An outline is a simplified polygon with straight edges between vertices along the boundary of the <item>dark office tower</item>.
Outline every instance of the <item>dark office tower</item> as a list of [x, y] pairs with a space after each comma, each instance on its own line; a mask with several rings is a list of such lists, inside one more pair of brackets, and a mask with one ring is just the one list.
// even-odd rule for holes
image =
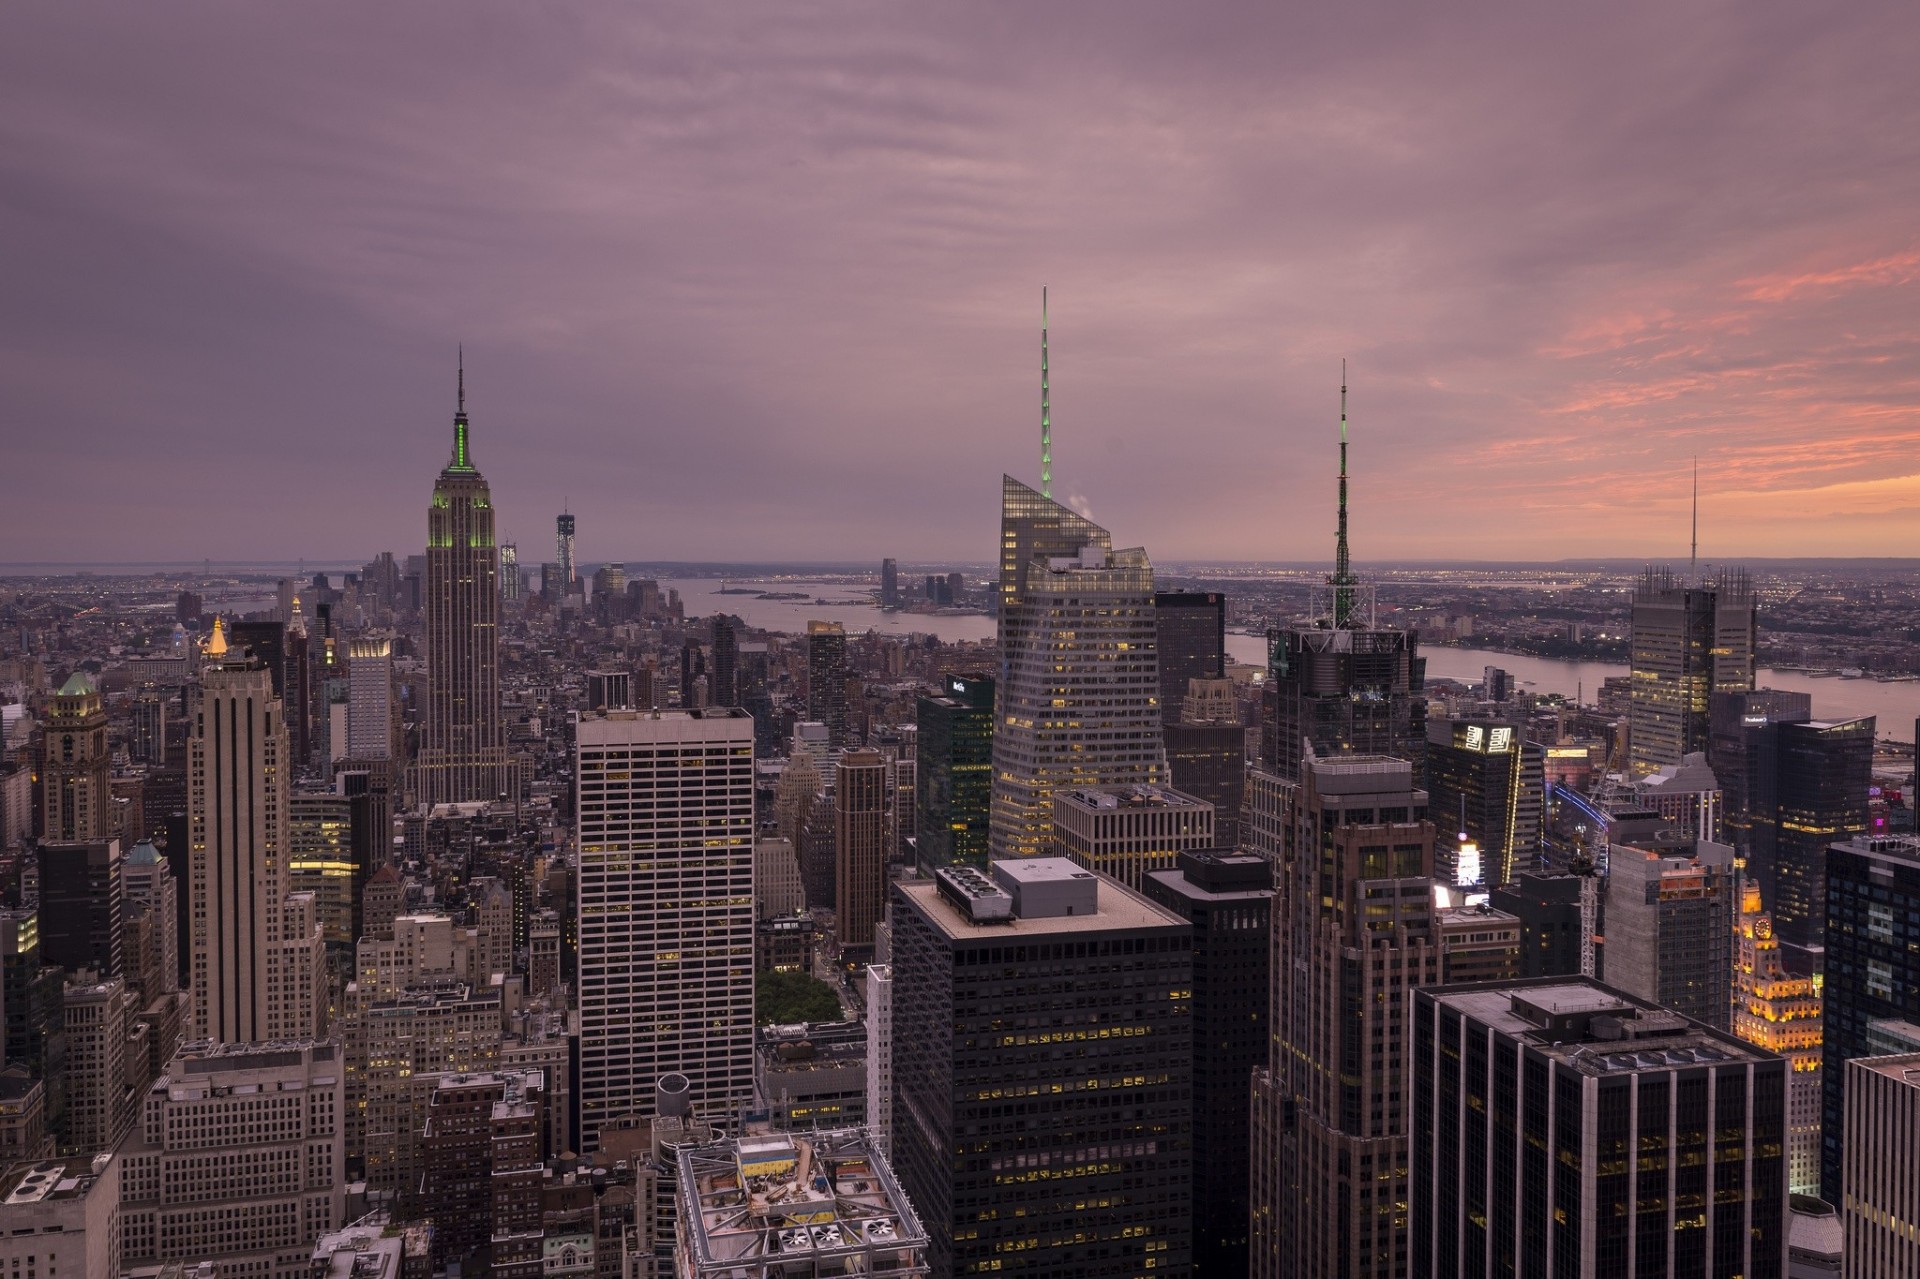
[[1611, 848], [1605, 892], [1606, 979], [1611, 985], [1720, 1030], [1730, 1029], [1735, 931], [1741, 909], [1732, 848], [1700, 839], [1686, 850], [1649, 849], [1616, 842]]
[[993, 679], [983, 673], [945, 676], [941, 694], [920, 697], [917, 707], [916, 760], [917, 859], [924, 873], [955, 862], [985, 868], [988, 854], [991, 799], [995, 687]]
[[711, 704], [711, 684], [705, 649], [696, 641], [690, 639], [682, 643], [679, 660], [680, 707], [684, 709], [696, 709]]
[[845, 630], [840, 622], [808, 621], [808, 670], [807, 719], [826, 724], [830, 746], [837, 748], [848, 745], [847, 681], [849, 672]]
[[277, 620], [231, 622], [227, 627], [228, 641], [232, 648], [248, 654], [269, 672], [275, 696], [285, 700], [288, 663], [286, 637], [289, 623]]
[[1501, 720], [1453, 719], [1426, 723], [1426, 782], [1438, 836], [1436, 847], [1436, 875], [1452, 884], [1495, 887], [1510, 882], [1518, 871], [1533, 868], [1540, 848], [1544, 799], [1544, 749], [1524, 741], [1517, 727]]
[[872, 960], [875, 926], [884, 918], [889, 854], [886, 815], [888, 769], [886, 760], [877, 750], [856, 750], [843, 755], [835, 771], [835, 931], [843, 953], [854, 962]]
[[311, 763], [314, 748], [313, 717], [313, 658], [306, 621], [297, 595], [293, 603], [292, 615], [285, 632], [285, 690], [282, 699], [287, 721], [290, 748], [296, 768]]
[[1177, 868], [1145, 875], [1145, 895], [1187, 920], [1193, 931], [1193, 1148], [1192, 1157], [1194, 1276], [1248, 1274], [1249, 1183], [1248, 1098], [1251, 1073], [1266, 1061], [1273, 866], [1261, 857], [1220, 850], [1180, 853]]
[[428, 679], [425, 727], [416, 766], [415, 796], [424, 803], [497, 799], [507, 791], [507, 755], [501, 713], [499, 670], [500, 599], [494, 517], [489, 487], [470, 459], [463, 379], [457, 405], [453, 455], [436, 482], [430, 508], [425, 599], [425, 651]]
[[79, 843], [42, 843], [38, 849], [40, 931], [44, 961], [74, 972], [89, 968], [101, 981], [123, 974], [124, 858], [117, 838]]
[[741, 705], [739, 690], [739, 647], [737, 633], [731, 619], [716, 614], [712, 623], [712, 651], [710, 701], [715, 707], [735, 707]]
[[1225, 596], [1218, 592], [1157, 591], [1154, 596], [1161, 711], [1165, 723], [1178, 723], [1190, 680], [1225, 678]]
[[1759, 831], [1753, 862], [1764, 900], [1773, 906], [1774, 930], [1789, 970], [1806, 976], [1818, 971], [1818, 955], [1826, 934], [1825, 850], [1830, 844], [1866, 834], [1876, 719], [1870, 718], [1839, 722], [1816, 721], [1777, 725], [1776, 768], [1771, 808], [1772, 822]]
[[576, 518], [570, 513], [563, 513], [556, 518], [559, 589], [561, 595], [572, 593], [578, 585], [579, 575], [575, 550]]
[[150, 688], [135, 696], [130, 715], [129, 754], [133, 761], [163, 767], [167, 764], [168, 697]]
[[365, 934], [364, 904], [366, 886], [379, 871], [391, 864], [393, 852], [391, 839], [392, 775], [387, 768], [374, 768], [337, 772], [336, 785], [347, 798], [349, 819], [349, 846], [353, 867], [352, 935], [356, 940]]
[[1223, 849], [1240, 846], [1240, 819], [1245, 787], [1246, 733], [1232, 681], [1224, 679], [1190, 679], [1177, 717], [1163, 724], [1163, 735], [1172, 785], [1186, 794], [1213, 804], [1215, 811], [1215, 844]]
[[635, 704], [632, 699], [630, 674], [626, 671], [596, 671], [586, 672], [586, 709], [598, 711], [612, 709], [632, 709]]
[[1434, 1279], [1504, 1276], [1738, 1276], [1742, 1279], [1782, 1279], [1787, 1258], [1786, 1060], [1590, 979], [1545, 979], [1423, 989], [1412, 996], [1413, 1041], [1408, 1079], [1412, 1093], [1411, 1274]]
[[1713, 693], [1750, 691], [1755, 687], [1756, 607], [1749, 580], [1743, 571], [1724, 571], [1714, 585], [1684, 585], [1667, 569], [1646, 569], [1635, 591], [1631, 615], [1631, 699], [1629, 709], [1629, 764], [1632, 777], [1642, 777], [1665, 765], [1678, 765], [1686, 754], [1708, 751], [1710, 736], [1710, 700]]
[[1777, 724], [1806, 722], [1812, 718], [1810, 694], [1770, 689], [1716, 692], [1709, 698], [1709, 734], [1706, 760], [1722, 790], [1722, 837], [1745, 857], [1753, 851], [1753, 828], [1765, 798], [1770, 794], [1778, 735], [1772, 731]]
[[1004, 477], [997, 698], [991, 840], [995, 856], [1034, 856], [1047, 848], [1055, 789], [1164, 784], [1167, 779], [1159, 700], [1152, 567], [1143, 549], [1112, 550], [1110, 533], [1009, 477]]
[[1821, 1197], [1836, 1205], [1844, 1202], [1842, 1181], [1846, 1062], [1891, 1051], [1875, 1023], [1920, 1021], [1920, 839], [1907, 837], [1857, 838], [1830, 846], [1826, 866], [1827, 948], [1825, 953]]
[[98, 691], [84, 672], [75, 671], [53, 697], [44, 738], [44, 758], [41, 769], [42, 837], [58, 841], [87, 841], [105, 839], [109, 833], [110, 796], [109, 773], [108, 718]]
[[1509, 884], [1491, 890], [1491, 906], [1520, 920], [1521, 940], [1518, 971], [1521, 978], [1578, 976], [1582, 970], [1582, 886], [1594, 878], [1590, 875], [1547, 873], [1523, 869]]
[[1060, 858], [1041, 857], [944, 868], [932, 879], [893, 885], [893, 1062], [892, 1157], [897, 1174], [929, 1233], [934, 1275], [1012, 1274], [1100, 1277], [1191, 1273], [1191, 928], [1178, 916], [1113, 881]]
[[1402, 1279], [1410, 1274], [1406, 1257], [1407, 1113], [1402, 1092], [1407, 1008], [1414, 988], [1440, 980], [1432, 883], [1434, 827], [1408, 761], [1380, 756], [1350, 755], [1306, 762], [1290, 801], [1276, 877], [1271, 974], [1271, 1058], [1253, 1085], [1252, 1274], [1262, 1279]]
[[880, 602], [882, 607], [896, 607], [899, 602], [897, 561], [891, 557], [882, 560]]

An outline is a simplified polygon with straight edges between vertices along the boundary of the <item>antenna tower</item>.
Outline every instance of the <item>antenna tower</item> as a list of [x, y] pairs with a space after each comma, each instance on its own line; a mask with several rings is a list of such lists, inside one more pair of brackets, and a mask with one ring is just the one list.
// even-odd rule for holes
[[1051, 444], [1047, 288], [1043, 285], [1042, 349], [1041, 423], [1041, 489], [1043, 497], [1051, 498]]

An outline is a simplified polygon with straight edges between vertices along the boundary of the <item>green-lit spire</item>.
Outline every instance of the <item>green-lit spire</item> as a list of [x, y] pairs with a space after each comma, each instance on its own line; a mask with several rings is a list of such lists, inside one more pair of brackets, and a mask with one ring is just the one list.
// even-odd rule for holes
[[448, 471], [467, 472], [474, 471], [469, 452], [469, 426], [464, 407], [464, 359], [462, 346], [457, 349], [457, 407], [454, 421], [455, 437], [453, 458], [448, 467]]
[[1049, 385], [1047, 288], [1043, 286], [1042, 351], [1041, 440], [1042, 467], [1041, 476], [1041, 495], [1050, 499], [1051, 467], [1050, 389]]
[[1356, 584], [1351, 574], [1348, 541], [1348, 475], [1347, 458], [1348, 448], [1346, 363], [1343, 358], [1340, 409], [1340, 467], [1338, 479], [1338, 517], [1335, 571], [1331, 581], [1333, 589], [1333, 625], [1337, 630], [1351, 626]]

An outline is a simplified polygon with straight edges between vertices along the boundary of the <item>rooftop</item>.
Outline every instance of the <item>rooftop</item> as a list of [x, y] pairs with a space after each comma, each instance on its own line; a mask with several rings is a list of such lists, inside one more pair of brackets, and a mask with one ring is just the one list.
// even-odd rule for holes
[[1847, 1064], [1851, 1067], [1870, 1072], [1910, 1087], [1920, 1088], [1920, 1053], [1908, 1053], [1896, 1055], [1854, 1059]]
[[[994, 940], [1007, 936], [1028, 937], [1165, 927], [1187, 927], [1184, 920], [1110, 878], [1089, 872], [1062, 858], [1007, 859], [994, 864], [999, 867], [1024, 866], [1034, 862], [1062, 862], [1081, 875], [1095, 875], [1096, 909], [1091, 913], [1026, 919], [1015, 916], [989, 922], [976, 922], [944, 896], [932, 880], [898, 881], [895, 886], [944, 934], [953, 940]], [[1047, 875], [1047, 871], [1024, 871], [1028, 874]]]
[[1601, 1075], [1645, 1071], [1663, 1071], [1713, 1063], [1778, 1060], [1777, 1056], [1637, 997], [1587, 979], [1543, 978], [1438, 988], [1430, 997], [1503, 1034], [1520, 1041], [1584, 1074]]
[[691, 1276], [725, 1275], [732, 1279], [805, 1272], [902, 1276], [926, 1274], [926, 1235], [887, 1163], [864, 1130], [848, 1129], [797, 1136], [781, 1134], [751, 1135], [678, 1151], [683, 1235], [678, 1274]]
[[112, 1157], [103, 1155], [56, 1159], [14, 1165], [0, 1177], [0, 1202], [9, 1207], [41, 1204], [66, 1200], [84, 1199]]
[[1104, 788], [1074, 788], [1055, 791], [1056, 800], [1078, 807], [1097, 810], [1143, 809], [1199, 810], [1212, 807], [1208, 802], [1164, 786], [1135, 785]]

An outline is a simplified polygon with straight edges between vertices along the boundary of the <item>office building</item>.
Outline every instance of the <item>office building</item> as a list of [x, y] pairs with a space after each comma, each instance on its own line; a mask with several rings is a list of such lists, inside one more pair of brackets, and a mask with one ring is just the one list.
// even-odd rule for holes
[[1171, 783], [1176, 789], [1214, 805], [1217, 845], [1229, 848], [1239, 846], [1241, 818], [1245, 789], [1247, 732], [1232, 681], [1227, 679], [1189, 680], [1175, 716], [1162, 725]]
[[638, 706], [633, 699], [630, 672], [622, 670], [591, 670], [586, 673], [586, 709], [593, 711], [628, 709], [651, 709], [651, 703], [644, 707]]
[[1106, 788], [1071, 788], [1054, 791], [1052, 852], [1112, 877], [1136, 891], [1142, 890], [1147, 872], [1173, 868], [1180, 852], [1217, 848], [1212, 805], [1163, 786], [1122, 786]]
[[424, 804], [496, 799], [507, 793], [509, 781], [499, 682], [500, 597], [494, 511], [489, 486], [470, 458], [463, 380], [457, 406], [453, 455], [437, 479], [429, 511], [424, 609], [424, 649], [428, 676], [425, 716], [413, 791]]
[[1531, 1274], [1588, 1277], [1654, 1275], [1782, 1279], [1787, 1241], [1784, 1117], [1787, 1064], [1778, 1057], [1591, 979], [1547, 980], [1419, 990], [1413, 995], [1411, 1242], [1410, 1274], [1437, 1278]]
[[1841, 1205], [1846, 1105], [1847, 1061], [1882, 1054], [1899, 1043], [1887, 1032], [1901, 1022], [1920, 1023], [1920, 839], [1905, 836], [1853, 839], [1830, 846], [1827, 863], [1827, 910], [1823, 994], [1823, 1074], [1821, 1198]]
[[865, 986], [867, 1048], [866, 1057], [866, 1102], [867, 1124], [883, 1154], [890, 1157], [894, 1087], [893, 1077], [892, 970], [890, 963], [874, 963], [867, 968]]
[[[564, 512], [556, 517], [556, 531], [558, 594], [554, 596], [554, 603], [558, 603], [560, 598], [577, 591], [580, 578], [575, 548], [576, 532], [576, 518], [569, 512]], [[547, 588], [550, 592], [554, 585], [548, 584]]]
[[124, 970], [129, 982], [147, 1002], [179, 991], [181, 937], [179, 932], [178, 881], [169, 858], [162, 856], [151, 842], [136, 843], [123, 868], [125, 942], [123, 946]]
[[104, 840], [114, 833], [110, 828], [110, 808], [108, 720], [99, 692], [85, 673], [77, 670], [56, 693], [48, 710], [41, 767], [42, 838], [64, 842]]
[[842, 756], [835, 773], [835, 931], [842, 952], [848, 962], [863, 962], [872, 958], [875, 926], [884, 918], [890, 849], [887, 836], [888, 767], [878, 750], [855, 750]]
[[829, 746], [841, 749], [849, 744], [848, 725], [847, 683], [849, 672], [845, 631], [841, 622], [809, 621], [807, 631], [807, 720], [826, 725]]
[[1724, 1032], [1730, 1029], [1735, 932], [1740, 903], [1733, 849], [1700, 839], [1691, 852], [1682, 853], [1615, 844], [1610, 852], [1605, 905], [1605, 972], [1608, 983], [1632, 995]]
[[995, 680], [983, 673], [944, 676], [941, 693], [920, 698], [917, 705], [916, 768], [917, 861], [924, 872], [955, 863], [985, 867], [988, 855], [993, 774], [992, 763], [995, 693]]
[[348, 796], [332, 791], [301, 791], [288, 796], [288, 848], [287, 875], [290, 891], [311, 894], [326, 944], [349, 949], [356, 939], [355, 925], [364, 878], [358, 874], [352, 843], [352, 803]]
[[40, 935], [44, 962], [73, 971], [90, 970], [99, 977], [115, 977], [123, 972], [124, 860], [119, 839], [105, 839], [82, 843], [41, 843], [38, 850]]
[[1191, 679], [1212, 680], [1225, 678], [1225, 596], [1217, 591], [1156, 591], [1154, 601], [1161, 712], [1166, 724], [1178, 722]]
[[[435, 1223], [431, 1255], [437, 1268], [456, 1262], [464, 1274], [494, 1241], [498, 1227], [509, 1267], [527, 1245], [528, 1222], [514, 1219], [513, 1207], [530, 1208], [537, 1177], [530, 1186], [515, 1173], [525, 1171], [525, 1145], [537, 1145], [542, 1126], [543, 1078], [540, 1072], [494, 1072], [440, 1075], [433, 1083], [421, 1136], [423, 1166], [419, 1193], [421, 1214]], [[495, 1220], [496, 1191], [520, 1189], [518, 1206], [509, 1192], [502, 1221]], [[502, 1167], [496, 1164], [496, 1155], [507, 1155]]]
[[510, 542], [500, 544], [500, 584], [503, 604], [510, 607], [518, 605], [522, 602], [524, 590], [522, 571], [518, 561], [517, 544]]
[[69, 981], [63, 992], [63, 1021], [67, 1043], [66, 1085], [67, 1109], [59, 1129], [61, 1147], [76, 1151], [113, 1149], [130, 1114], [137, 1087], [149, 1081], [139, 1068], [145, 1061], [129, 1062], [130, 1021], [134, 1000], [118, 977], [102, 979], [91, 973], [83, 973], [78, 980]]
[[867, 1103], [867, 1030], [858, 1020], [761, 1026], [755, 1055], [755, 1111], [766, 1115], [775, 1130], [804, 1134], [812, 1130], [864, 1126], [869, 1122]]
[[[1534, 869], [1540, 852], [1545, 800], [1543, 746], [1525, 741], [1517, 727], [1502, 720], [1460, 719], [1429, 721], [1426, 727], [1425, 776], [1436, 828], [1444, 832], [1436, 847], [1436, 874], [1450, 884], [1495, 887], [1511, 882], [1519, 871]], [[1470, 843], [1479, 856], [1462, 861], [1461, 850]]]
[[1275, 863], [1270, 1060], [1253, 1078], [1252, 1274], [1263, 1279], [1341, 1279], [1406, 1275], [1407, 1109], [1403, 1092], [1407, 1011], [1414, 988], [1436, 983], [1440, 977], [1432, 885], [1434, 828], [1409, 761], [1378, 756], [1347, 755], [1306, 760], [1291, 803], [1282, 857]]
[[783, 1134], [747, 1135], [706, 1144], [681, 1144], [677, 1150], [678, 1228], [671, 1273], [681, 1279], [785, 1279], [789, 1276], [867, 1275], [906, 1279], [935, 1272], [928, 1265], [932, 1242], [884, 1155], [863, 1129], [817, 1131], [804, 1137]]
[[1639, 811], [1657, 813], [1673, 829], [1695, 838], [1722, 842], [1723, 790], [1702, 752], [1691, 752], [1678, 763], [1662, 765], [1632, 783], [1633, 807]]
[[179, 1263], [214, 1262], [221, 1273], [272, 1279], [307, 1279], [311, 1250], [319, 1237], [342, 1226], [345, 1211], [340, 1048], [336, 1043], [295, 1042], [212, 1044], [204, 1042], [185, 1046], [143, 1096], [138, 1123], [120, 1150], [122, 1265], [128, 1270]]
[[1722, 840], [1733, 845], [1743, 857], [1750, 856], [1753, 848], [1751, 830], [1762, 802], [1768, 802], [1776, 764], [1774, 724], [1803, 723], [1812, 719], [1810, 694], [1771, 689], [1719, 691], [1709, 697], [1709, 734], [1706, 749], [1707, 762], [1721, 786]]
[[1248, 1104], [1252, 1072], [1267, 1061], [1273, 866], [1263, 858], [1225, 850], [1182, 852], [1174, 869], [1147, 872], [1143, 887], [1145, 896], [1186, 920], [1192, 929], [1193, 1133], [1191, 1191], [1193, 1210], [1193, 1273], [1197, 1275], [1244, 1275], [1248, 1272], [1249, 1178]]
[[754, 784], [753, 721], [741, 710], [583, 713], [577, 724], [577, 799], [581, 1138], [583, 1151], [596, 1149], [600, 1126], [619, 1115], [651, 1115], [653, 1081], [670, 1072], [687, 1075], [696, 1107], [719, 1115], [750, 1099], [752, 1086]]
[[796, 914], [805, 908], [805, 895], [798, 859], [791, 841], [778, 836], [761, 836], [755, 840], [755, 865], [754, 886], [756, 918], [767, 919]]
[[1874, 717], [1848, 721], [1811, 721], [1776, 726], [1774, 785], [1765, 825], [1757, 829], [1752, 864], [1773, 908], [1775, 930], [1791, 968], [1804, 974], [1818, 970], [1820, 950], [1826, 943], [1825, 850], [1835, 843], [1866, 835], [1876, 722]]
[[1522, 931], [1520, 920], [1476, 898], [1471, 903], [1456, 889], [1436, 884], [1435, 928], [1441, 984], [1518, 981]]
[[1053, 794], [1058, 788], [1164, 784], [1167, 779], [1160, 710], [1152, 567], [1143, 549], [1113, 550], [1108, 532], [1009, 477], [1004, 477], [999, 634], [1001, 669], [997, 688], [990, 845], [996, 857], [1041, 855], [1049, 847]]
[[1522, 979], [1575, 976], [1583, 973], [1583, 892], [1598, 896], [1599, 880], [1591, 874], [1555, 873], [1522, 870], [1510, 884], [1492, 889], [1489, 904], [1519, 921], [1521, 939], [1517, 976]]
[[1859, 1279], [1912, 1279], [1920, 1274], [1920, 1155], [1916, 1155], [1916, 1138], [1920, 1133], [1920, 1053], [1855, 1059], [1846, 1062], [1844, 1202], [1841, 1220], [1844, 1232], [1844, 1274]]
[[883, 608], [897, 607], [899, 603], [898, 572], [896, 559], [886, 558], [882, 560], [881, 575], [880, 603]]
[[733, 707], [741, 705], [739, 686], [739, 646], [736, 629], [729, 617], [717, 615], [712, 619], [712, 660], [710, 686], [710, 703], [718, 707]]
[[391, 640], [384, 636], [351, 640], [348, 645], [348, 669], [349, 691], [346, 754], [357, 761], [389, 760], [394, 754], [393, 740], [394, 734], [393, 682]]
[[9, 1273], [45, 1275], [49, 1279], [119, 1279], [125, 1272], [121, 1243], [122, 1161], [110, 1152], [88, 1151], [69, 1159], [42, 1159], [11, 1165], [0, 1177], [0, 1265]]
[[44, 1123], [51, 1128], [63, 1123], [66, 1104], [66, 1043], [63, 1006], [64, 969], [42, 962], [38, 912], [27, 910], [0, 910], [0, 1013], [5, 1020], [4, 1064], [22, 1069], [45, 1084]]
[[206, 648], [201, 695], [189, 744], [190, 865], [188, 877], [194, 1036], [223, 1043], [314, 1039], [323, 1029], [326, 1002], [322, 936], [313, 895], [292, 891], [289, 777], [292, 771], [286, 723], [267, 671], [255, 661], [229, 653], [218, 619]]
[[1789, 1188], [1792, 1194], [1818, 1197], [1820, 1189], [1820, 1135], [1823, 1083], [1821, 995], [1817, 979], [1788, 972], [1757, 882], [1742, 878], [1731, 1030], [1738, 1038], [1784, 1057], [1790, 1065], [1787, 1106]]
[[1629, 710], [1629, 772], [1637, 779], [1662, 766], [1679, 764], [1685, 755], [1707, 751], [1711, 738], [1710, 702], [1716, 692], [1736, 693], [1754, 690], [1757, 637], [1755, 596], [1744, 571], [1724, 571], [1714, 584], [1685, 585], [1668, 569], [1648, 568], [1638, 583], [1631, 604], [1631, 698]]
[[128, 751], [131, 761], [162, 767], [167, 765], [167, 736], [169, 699], [153, 689], [147, 689], [135, 696], [129, 714]]
[[930, 881], [900, 881], [893, 887], [893, 1157], [906, 1193], [927, 1224], [933, 1274], [958, 1275], [1002, 1271], [1099, 1277], [1187, 1271], [1191, 1264], [1191, 927], [1178, 916], [1110, 879], [1061, 858], [1039, 857], [944, 868]]

